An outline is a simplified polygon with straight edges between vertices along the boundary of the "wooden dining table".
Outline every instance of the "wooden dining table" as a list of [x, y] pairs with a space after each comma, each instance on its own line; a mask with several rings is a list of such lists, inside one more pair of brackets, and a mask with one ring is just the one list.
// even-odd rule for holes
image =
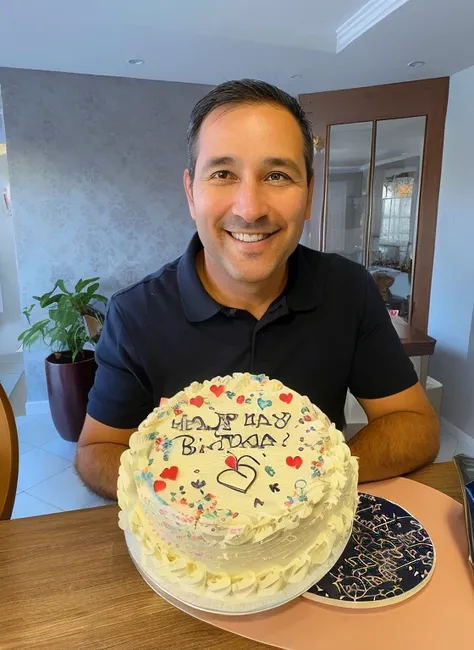
[[[0, 522], [0, 650], [103, 650], [111, 648], [133, 650], [262, 650], [268, 646], [237, 636], [196, 619], [176, 609], [151, 590], [138, 573], [129, 556], [122, 532], [117, 525], [118, 506], [100, 507]], [[407, 477], [434, 488], [461, 502], [461, 489], [454, 463], [442, 463], [429, 466]]]

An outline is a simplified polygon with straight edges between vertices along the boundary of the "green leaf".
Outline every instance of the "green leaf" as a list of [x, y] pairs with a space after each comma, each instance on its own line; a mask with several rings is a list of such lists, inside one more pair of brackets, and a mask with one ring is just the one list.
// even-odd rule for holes
[[100, 294], [93, 294], [95, 295], [91, 296], [91, 301], [93, 300], [101, 302], [105, 305], [107, 305], [108, 301], [108, 299], [104, 296]]
[[81, 289], [81, 290], [88, 285], [96, 282], [101, 279], [99, 277], [98, 275], [97, 277], [95, 277], [84, 280], [84, 285]]
[[65, 285], [63, 280], [57, 280], [56, 284], [58, 288], [66, 294], [68, 295], [72, 295], [71, 292], [66, 289]]
[[84, 280], [81, 278], [76, 284], [74, 290], [77, 294], [78, 293], [84, 288]]
[[90, 298], [95, 292], [99, 288], [100, 284], [97, 282], [87, 288], [86, 295], [88, 296], [89, 300]]
[[56, 296], [52, 296], [45, 299], [40, 300], [40, 305], [42, 308], [46, 308], [52, 304], [56, 303], [60, 300], [61, 296], [59, 295], [54, 295]]
[[[24, 309], [23, 313], [27, 320], [30, 327], [19, 335], [18, 339], [26, 348], [41, 340], [53, 351], [70, 351], [73, 359], [77, 359], [83, 351], [86, 344], [96, 345], [97, 340], [91, 340], [83, 318], [85, 314], [93, 315], [103, 324], [104, 316], [101, 310], [95, 308], [96, 302], [107, 306], [107, 297], [95, 292], [99, 290], [99, 277], [85, 279], [81, 278], [75, 283], [74, 291], [69, 291], [66, 287], [64, 281], [60, 279], [56, 281], [52, 290], [40, 296], [34, 296], [35, 303]], [[31, 322], [32, 311], [37, 303], [43, 308], [47, 310], [48, 318], [40, 320], [35, 323]]]

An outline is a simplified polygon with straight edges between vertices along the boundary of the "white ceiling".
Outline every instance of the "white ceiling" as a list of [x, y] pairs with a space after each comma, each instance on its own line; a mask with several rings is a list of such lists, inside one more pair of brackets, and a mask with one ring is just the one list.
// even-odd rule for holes
[[[474, 22], [474, 0], [327, 0], [237, 0], [233, 4], [215, 0], [86, 0], [75, 2], [63, 0], [4, 0], [0, 4], [0, 66], [26, 68], [209, 84], [216, 84], [231, 78], [256, 77], [275, 83], [294, 94], [449, 75], [474, 64], [474, 40], [471, 35]], [[417, 70], [406, 67], [410, 60], [425, 60], [427, 65]], [[131, 58], [144, 58], [145, 64], [138, 67], [126, 63]], [[302, 75], [302, 79], [292, 79], [292, 75]]]

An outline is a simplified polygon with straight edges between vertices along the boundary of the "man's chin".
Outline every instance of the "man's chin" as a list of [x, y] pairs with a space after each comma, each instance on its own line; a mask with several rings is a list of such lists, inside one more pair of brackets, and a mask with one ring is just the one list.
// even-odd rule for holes
[[264, 268], [259, 268], [253, 269], [248, 267], [252, 266], [250, 262], [246, 268], [238, 267], [233, 267], [227, 270], [234, 280], [242, 283], [255, 284], [262, 283], [268, 281], [272, 276], [275, 270], [274, 269]]

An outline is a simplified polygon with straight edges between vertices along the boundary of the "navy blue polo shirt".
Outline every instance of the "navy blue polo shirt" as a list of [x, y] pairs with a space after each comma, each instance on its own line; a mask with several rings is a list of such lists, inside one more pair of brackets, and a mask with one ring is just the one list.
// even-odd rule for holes
[[289, 260], [289, 275], [286, 288], [259, 321], [246, 311], [219, 304], [205, 290], [196, 272], [196, 255], [203, 246], [196, 234], [183, 256], [137, 283], [118, 292], [110, 299], [104, 326], [96, 351], [98, 367], [94, 386], [89, 395], [88, 413], [98, 421], [116, 428], [135, 428], [158, 405], [162, 397], [170, 397], [191, 383], [238, 372], [263, 373], [311, 399], [341, 429], [344, 425], [344, 405], [348, 388], [356, 397], [369, 399], [385, 397], [406, 390], [418, 381], [411, 362], [406, 355], [373, 279], [363, 267], [338, 255], [321, 253], [299, 245]]

